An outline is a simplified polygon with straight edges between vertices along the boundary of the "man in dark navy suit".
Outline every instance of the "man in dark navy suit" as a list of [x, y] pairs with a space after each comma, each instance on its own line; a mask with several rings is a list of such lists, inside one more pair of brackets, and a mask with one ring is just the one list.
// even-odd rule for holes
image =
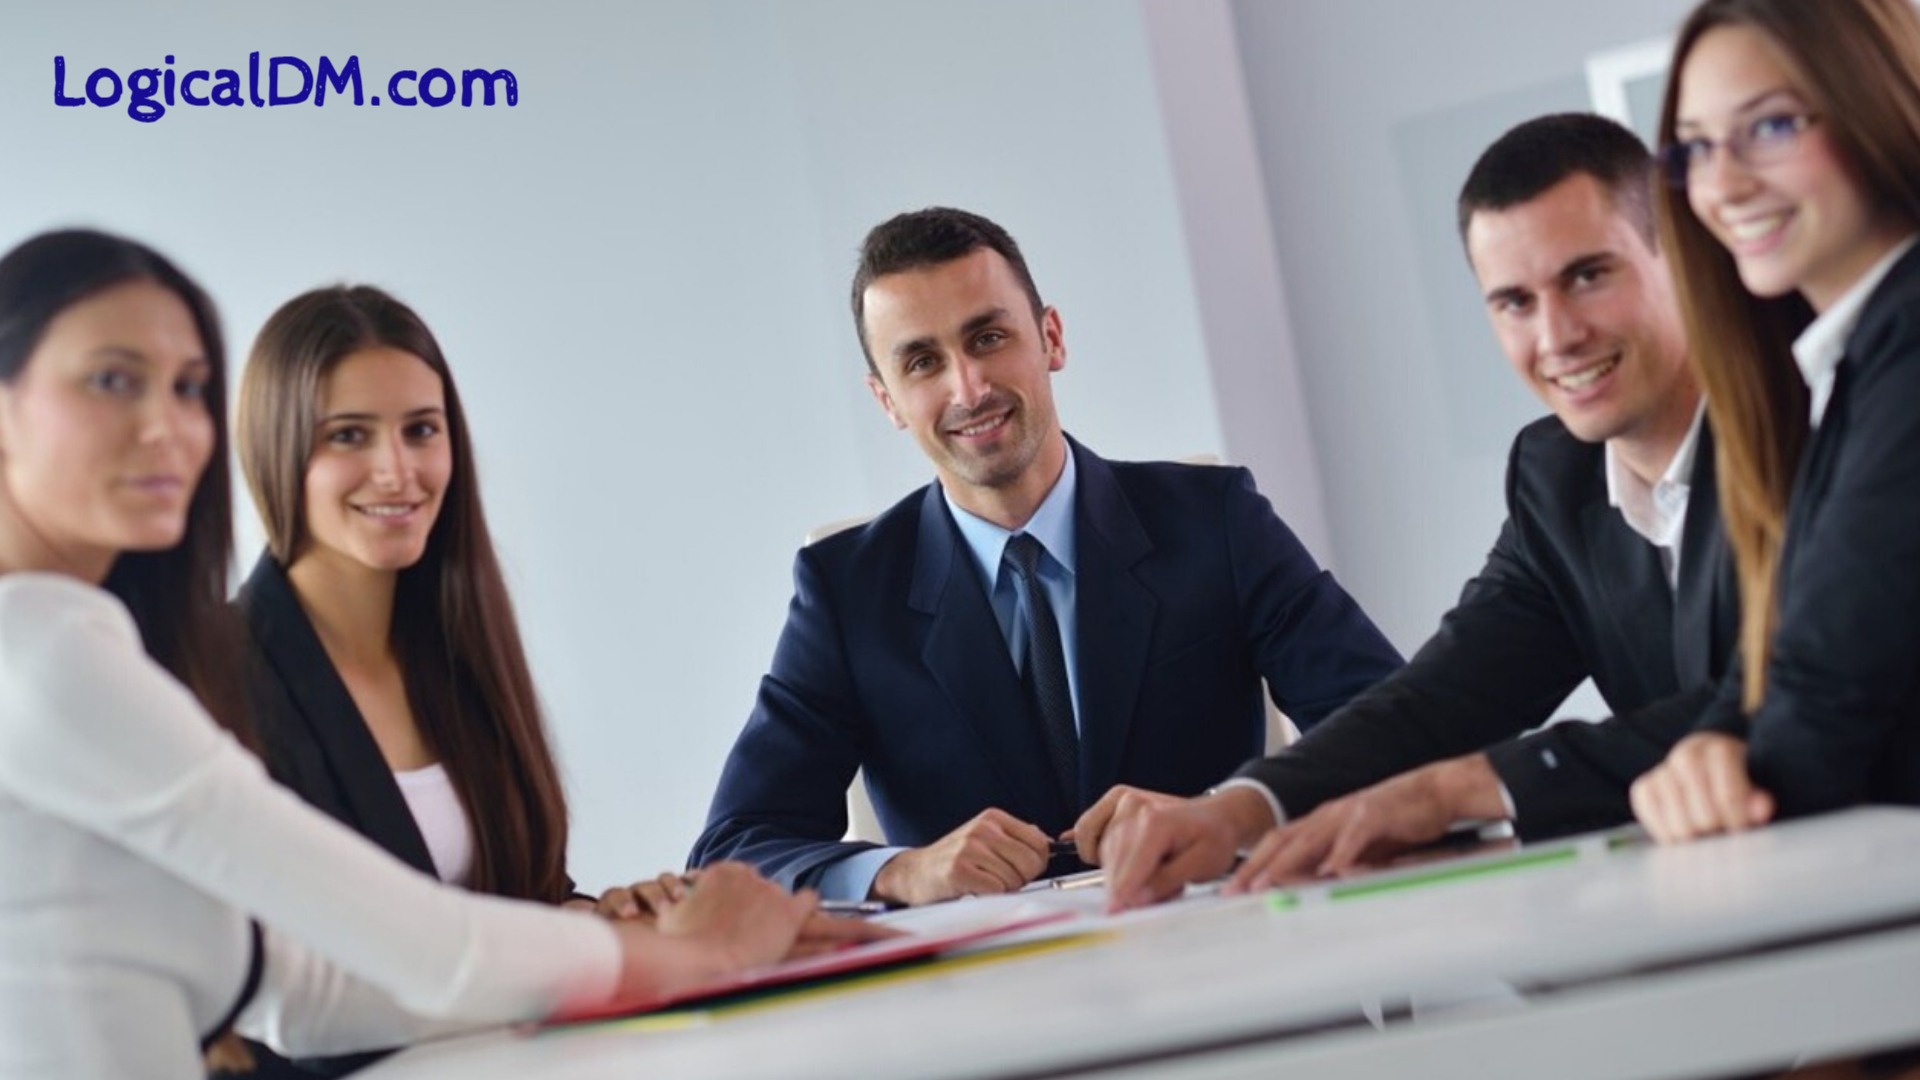
[[[1238, 851], [1252, 848], [1232, 887], [1256, 888], [1295, 876], [1340, 872], [1440, 837], [1456, 820], [1509, 820], [1524, 839], [1629, 822], [1628, 786], [1689, 729], [1709, 701], [1731, 651], [1738, 602], [1715, 498], [1711, 435], [1688, 363], [1685, 330], [1653, 225], [1651, 155], [1630, 131], [1597, 115], [1565, 114], [1528, 121], [1502, 136], [1479, 158], [1458, 199], [1460, 232], [1494, 332], [1511, 366], [1555, 414], [1525, 427], [1515, 440], [1506, 477], [1509, 514], [1484, 567], [1432, 638], [1400, 672], [1366, 692], [1292, 747], [1248, 766], [1206, 798], [1174, 801], [1119, 789], [1088, 812], [1075, 836], [1109, 871], [1109, 905], [1120, 909], [1170, 895], [1185, 883], [1224, 874]], [[1531, 734], [1584, 678], [1591, 678], [1615, 714], [1600, 723], [1560, 723]]]
[[[825, 895], [917, 903], [1017, 888], [1044, 872], [1052, 841], [1114, 783], [1191, 796], [1261, 750], [1264, 727], [1263, 677], [1295, 724], [1307, 729], [1402, 662], [1360, 609], [1305, 550], [1240, 468], [1109, 462], [1063, 435], [1049, 383], [1067, 358], [1059, 313], [1043, 304], [1015, 241], [995, 223], [961, 210], [933, 209], [896, 216], [867, 235], [851, 295], [872, 394], [894, 426], [913, 433], [938, 479], [866, 525], [800, 551], [790, 612], [753, 712], [728, 760], [691, 864], [740, 858], [787, 885], [819, 887]], [[861, 768], [890, 846], [846, 842], [846, 788]]]

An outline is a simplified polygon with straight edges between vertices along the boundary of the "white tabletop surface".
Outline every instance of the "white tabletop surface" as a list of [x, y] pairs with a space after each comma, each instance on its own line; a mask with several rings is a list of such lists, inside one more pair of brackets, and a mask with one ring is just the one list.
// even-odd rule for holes
[[[729, 1012], [541, 1033], [495, 1032], [414, 1048], [362, 1074], [370, 1080], [607, 1077], [1017, 1077], [1112, 1070], [1112, 1075], [1262, 1075], [1277, 1061], [1326, 1059], [1317, 1076], [1336, 1075], [1336, 1052], [1363, 1063], [1386, 1051], [1433, 1054], [1434, 1076], [1461, 1039], [1548, 1038], [1555, 1022], [1598, 1041], [1559, 1075], [1664, 1076], [1660, 1062], [1744, 1061], [1741, 1046], [1689, 1048], [1678, 1010], [1729, 1001], [1752, 986], [1752, 1013], [1731, 1002], [1730, 1015], [1754, 1021], [1752, 1047], [1842, 1046], [1904, 1032], [1920, 1043], [1920, 966], [1900, 957], [1920, 958], [1920, 811], [1875, 807], [1674, 848], [1567, 841], [1576, 854], [1558, 861], [1347, 897], [1328, 885], [1301, 889], [1290, 907], [1262, 898], [1198, 897], [1110, 922], [1098, 916], [1099, 890], [1023, 894], [908, 913], [905, 921], [941, 927], [1053, 905], [1077, 910], [1071, 929], [1099, 931], [1095, 941]], [[1912, 1024], [1884, 999], [1910, 991]], [[1665, 1058], [1635, 1039], [1676, 1041]], [[1608, 1047], [1634, 1068], [1608, 1069]], [[1419, 1020], [1395, 1027], [1392, 1017], [1412, 1011]]]

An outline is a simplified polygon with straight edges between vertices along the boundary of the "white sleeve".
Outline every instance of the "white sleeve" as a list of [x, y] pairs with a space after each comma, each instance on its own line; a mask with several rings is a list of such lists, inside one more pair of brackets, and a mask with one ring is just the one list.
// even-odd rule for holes
[[295, 940], [266, 927], [264, 934], [264, 966], [259, 990], [235, 1020], [236, 1031], [291, 1057], [309, 1057], [389, 1048], [473, 1028], [473, 1021], [427, 1017], [406, 1009], [383, 990], [348, 973]]
[[308, 946], [417, 1013], [479, 1023], [539, 1017], [561, 1006], [603, 1001], [615, 990], [620, 960], [617, 937], [601, 920], [581, 913], [459, 892], [412, 870], [269, 780], [259, 762], [210, 719], [188, 691], [143, 653], [132, 619], [110, 595], [79, 583], [32, 575], [33, 582], [9, 581], [0, 593], [0, 786], [32, 808], [103, 836]]

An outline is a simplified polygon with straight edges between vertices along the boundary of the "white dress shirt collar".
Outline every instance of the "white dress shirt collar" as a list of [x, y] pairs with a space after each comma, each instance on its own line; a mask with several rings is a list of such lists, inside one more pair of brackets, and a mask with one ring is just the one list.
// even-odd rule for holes
[[1843, 359], [1847, 341], [1856, 327], [1868, 299], [1897, 262], [1920, 237], [1910, 236], [1893, 248], [1838, 300], [1806, 327], [1791, 347], [1810, 392], [1810, 415], [1813, 426], [1818, 428], [1831, 395], [1838, 363]]
[[1697, 408], [1691, 426], [1660, 478], [1650, 485], [1630, 469], [1615, 451], [1611, 440], [1604, 444], [1605, 471], [1609, 504], [1620, 511], [1630, 528], [1658, 549], [1670, 586], [1677, 589], [1680, 549], [1700, 433], [1706, 408], [1703, 401]]

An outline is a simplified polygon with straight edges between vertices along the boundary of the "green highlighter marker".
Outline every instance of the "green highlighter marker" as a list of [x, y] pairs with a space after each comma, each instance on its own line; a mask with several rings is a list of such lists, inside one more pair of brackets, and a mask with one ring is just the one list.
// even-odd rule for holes
[[[1513, 870], [1572, 861], [1578, 858], [1579, 850], [1576, 845], [1565, 845], [1541, 850], [1523, 851], [1464, 864], [1412, 871], [1382, 879], [1330, 885], [1325, 888], [1328, 899], [1338, 901], [1418, 888], [1438, 883], [1463, 880]], [[1301, 890], [1275, 890], [1267, 895], [1267, 906], [1273, 911], [1286, 911], [1298, 908], [1302, 902]]]

